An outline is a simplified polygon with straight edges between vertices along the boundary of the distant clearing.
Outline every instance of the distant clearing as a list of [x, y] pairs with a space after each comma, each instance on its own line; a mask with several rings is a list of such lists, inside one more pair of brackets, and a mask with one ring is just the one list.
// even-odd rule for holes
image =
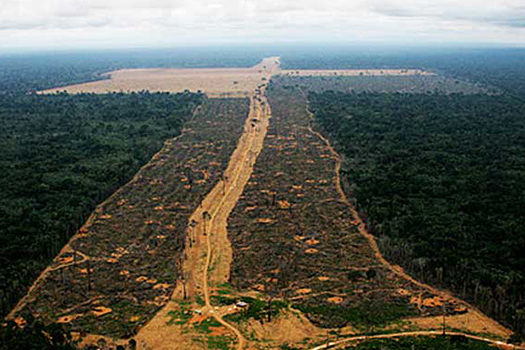
[[[52, 93], [64, 91], [75, 94], [82, 93], [135, 92], [145, 90], [152, 92], [181, 92], [185, 90], [205, 92], [210, 98], [227, 97], [247, 97], [263, 82], [265, 67], [275, 67], [271, 73], [292, 77], [328, 76], [435, 76], [435, 73], [416, 69], [366, 69], [344, 70], [279, 70], [279, 57], [270, 57], [261, 61], [258, 65], [247, 68], [191, 68], [187, 69], [167, 68], [123, 69], [102, 74], [109, 79], [72, 85], [45, 90], [39, 93]], [[277, 61], [278, 65], [271, 65]]]
[[498, 94], [498, 91], [492, 88], [488, 88], [476, 83], [441, 75], [422, 74], [406, 75], [394, 75], [390, 74], [374, 75], [369, 74], [367, 75], [350, 74], [344, 75], [339, 73], [336, 75], [323, 75], [281, 74], [273, 79], [285, 86], [293, 86], [309, 92], [337, 91], [348, 92], [372, 92], [389, 93], [393, 92], [412, 93], [425, 93], [434, 92], [444, 94], [458, 93], [469, 94], [477, 94], [481, 93]]
[[[220, 68], [186, 69], [163, 68], [145, 69], [125, 69], [104, 73], [109, 79], [92, 82], [61, 87], [41, 91], [41, 93], [51, 93], [63, 91], [70, 93], [93, 93], [128, 92], [146, 90], [153, 92], [180, 92], [185, 90], [205, 92], [210, 97], [249, 97], [259, 84], [263, 83], [264, 68], [272, 63], [279, 62], [279, 58], [271, 57], [263, 60], [258, 65], [248, 68]], [[277, 64], [275, 73], [279, 72]]]
[[283, 75], [298, 76], [401, 76], [424, 75], [436, 75], [436, 73], [431, 72], [418, 69], [356, 69], [334, 70], [318, 70], [303, 69], [299, 70], [282, 70], [281, 73]]

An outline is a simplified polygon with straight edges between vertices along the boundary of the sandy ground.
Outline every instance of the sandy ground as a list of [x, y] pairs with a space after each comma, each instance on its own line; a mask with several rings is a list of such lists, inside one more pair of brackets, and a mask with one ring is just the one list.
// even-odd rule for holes
[[360, 69], [338, 70], [314, 70], [305, 69], [301, 70], [281, 70], [280, 75], [299, 76], [401, 76], [424, 75], [437, 75], [432, 72], [415, 69]]
[[250, 97], [257, 86], [264, 82], [263, 78], [268, 79], [268, 68], [272, 69], [270, 76], [278, 72], [280, 59], [276, 57], [270, 57], [265, 59], [256, 66], [248, 68], [221, 68], [187, 69], [156, 68], [152, 69], [124, 69], [105, 73], [110, 79], [55, 88], [43, 91], [39, 93], [53, 93], [59, 91], [66, 91], [70, 93], [80, 93], [85, 92], [92, 93], [125, 92], [148, 90], [152, 92], [180, 92], [187, 90], [194, 92], [203, 91], [210, 97]]
[[262, 344], [266, 343], [270, 347], [280, 348], [284, 344], [298, 344], [308, 338], [322, 338], [327, 330], [323, 330], [315, 326], [303, 315], [297, 312], [286, 311], [281, 314], [270, 322], [263, 322], [251, 319], [245, 326], [246, 329], [245, 334], [251, 334]]

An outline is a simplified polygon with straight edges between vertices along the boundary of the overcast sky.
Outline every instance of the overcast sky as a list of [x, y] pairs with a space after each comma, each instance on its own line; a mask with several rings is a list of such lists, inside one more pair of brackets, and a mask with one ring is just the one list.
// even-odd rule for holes
[[525, 0], [213, 0], [209, 1], [199, 0], [0, 0], [0, 49], [33, 48], [63, 48], [98, 47], [103, 48], [187, 45], [204, 45], [212, 43], [247, 42], [318, 42], [322, 41], [333, 42], [453, 43], [508, 44], [525, 46]]

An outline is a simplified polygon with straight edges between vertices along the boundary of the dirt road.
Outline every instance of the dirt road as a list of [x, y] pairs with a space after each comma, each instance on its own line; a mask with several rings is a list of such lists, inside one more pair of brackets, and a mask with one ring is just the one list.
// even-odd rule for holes
[[[232, 251], [227, 235], [227, 220], [242, 193], [252, 173], [257, 157], [262, 150], [271, 114], [265, 94], [266, 85], [272, 75], [279, 71], [279, 60], [276, 56], [264, 60], [257, 66], [262, 72], [261, 82], [255, 90], [251, 99], [250, 111], [245, 123], [243, 133], [232, 156], [220, 182], [210, 191], [190, 218], [189, 222], [194, 224], [188, 227], [190, 239], [194, 239], [195, 243], [186, 247], [186, 258], [183, 266], [184, 278], [179, 284], [172, 298], [180, 300], [186, 297], [194, 300], [197, 295], [203, 297], [205, 306], [199, 310], [203, 315], [211, 317], [228, 329], [237, 337], [237, 350], [245, 349], [246, 339], [237, 328], [223, 319], [223, 310], [213, 306], [210, 298], [211, 290], [219, 285], [228, 281], [232, 256]], [[176, 306], [171, 301], [147, 326], [142, 329], [136, 337], [139, 344], [154, 345], [154, 349], [173, 349], [182, 347], [180, 342], [173, 343], [174, 340], [166, 326], [163, 327], [168, 310]]]

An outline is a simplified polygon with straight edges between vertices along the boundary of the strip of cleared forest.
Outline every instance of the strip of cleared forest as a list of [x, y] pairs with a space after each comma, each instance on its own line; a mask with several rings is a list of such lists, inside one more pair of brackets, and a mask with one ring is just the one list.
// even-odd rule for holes
[[166, 141], [165, 146], [132, 180], [99, 206], [88, 221], [64, 248], [49, 267], [35, 283], [30, 293], [21, 302], [13, 314], [20, 322], [30, 314], [49, 322], [56, 322], [69, 325], [71, 330], [124, 338], [132, 336], [140, 326], [145, 324], [170, 298], [177, 279], [181, 278], [181, 268], [186, 239], [188, 219], [202, 199], [219, 180], [241, 133], [248, 109], [248, 100], [208, 100], [186, 125], [181, 136], [175, 139]]
[[[265, 145], [246, 190], [229, 220], [229, 235], [234, 252], [231, 277], [232, 283], [241, 290], [253, 290], [263, 292], [275, 298], [288, 300], [294, 308], [301, 310], [312, 322], [323, 327], [340, 327], [351, 325], [362, 331], [381, 328], [396, 320], [421, 317], [433, 320], [433, 327], [439, 327], [442, 313], [446, 312], [449, 325], [463, 327], [472, 332], [493, 332], [505, 338], [509, 332], [478, 313], [465, 303], [416, 281], [385, 261], [366, 235], [361, 232], [363, 224], [338, 190], [338, 158], [324, 138], [310, 129], [311, 118], [306, 111], [306, 100], [297, 89], [275, 85], [268, 91], [273, 114]], [[463, 320], [465, 314], [474, 316], [470, 322]]]

